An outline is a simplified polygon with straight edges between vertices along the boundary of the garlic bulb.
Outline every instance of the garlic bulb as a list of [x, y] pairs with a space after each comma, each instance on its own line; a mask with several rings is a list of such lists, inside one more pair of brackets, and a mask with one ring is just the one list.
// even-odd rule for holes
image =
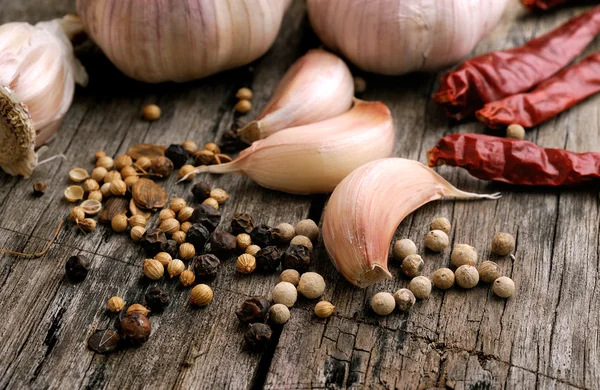
[[34, 147], [47, 141], [54, 133], [72, 102], [76, 82], [82, 85], [87, 85], [87, 73], [74, 54], [70, 39], [84, 30], [78, 17], [67, 16], [61, 19], [38, 23], [34, 26], [26, 23], [10, 23], [0, 26], [0, 109], [1, 113], [0, 124], [0, 167], [8, 173], [28, 177], [37, 164], [37, 158], [34, 152]]
[[352, 0], [308, 0], [308, 13], [313, 28], [324, 44], [333, 50], [338, 51], [363, 70], [390, 75], [397, 75], [419, 70], [434, 70], [453, 64], [469, 54], [482, 37], [494, 28], [499, 21], [509, 1], [507, 0]]
[[185, 0], [169, 1], [147, 0], [77, 0], [77, 10], [89, 34], [114, 64], [127, 75], [137, 80], [154, 83], [168, 81], [182, 82], [200, 78], [222, 71], [247, 64], [263, 55], [273, 44], [285, 12], [292, 0]]
[[345, 63], [337, 56], [320, 49], [313, 49], [296, 61], [286, 73], [259, 117], [238, 132], [240, 139], [248, 143], [265, 138], [278, 131], [288, 128], [316, 122], [336, 116], [346, 111], [351, 107], [354, 94], [354, 85], [351, 73]]
[[383, 103], [355, 100], [354, 107], [342, 115], [312, 124], [282, 130], [263, 140], [254, 142], [250, 147], [241, 152], [237, 159], [229, 163], [218, 165], [202, 166], [195, 169], [195, 173], [238, 173], [246, 175], [263, 187], [290, 193], [302, 194], [323, 193], [331, 192], [342, 179], [356, 168], [367, 162], [388, 156], [392, 153], [395, 142], [395, 131], [390, 111]]
[[481, 195], [458, 190], [431, 169], [416, 161], [399, 158], [388, 158], [378, 160], [364, 165], [355, 170], [338, 185], [330, 198], [325, 211], [322, 231], [324, 243], [331, 260], [342, 275], [351, 283], [362, 288], [376, 283], [381, 280], [392, 277], [387, 267], [389, 246], [397, 227], [406, 216], [428, 202], [447, 196], [463, 199], [498, 199], [500, 194]]

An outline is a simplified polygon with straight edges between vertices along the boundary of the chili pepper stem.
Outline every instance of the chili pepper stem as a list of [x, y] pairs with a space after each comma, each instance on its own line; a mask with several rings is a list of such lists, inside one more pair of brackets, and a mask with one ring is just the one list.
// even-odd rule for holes
[[228, 163], [215, 165], [208, 165], [196, 167], [193, 171], [187, 174], [180, 179], [177, 183], [180, 183], [187, 180], [191, 175], [202, 173], [213, 173], [217, 174], [238, 173], [242, 174], [242, 172], [236, 163], [236, 160]]

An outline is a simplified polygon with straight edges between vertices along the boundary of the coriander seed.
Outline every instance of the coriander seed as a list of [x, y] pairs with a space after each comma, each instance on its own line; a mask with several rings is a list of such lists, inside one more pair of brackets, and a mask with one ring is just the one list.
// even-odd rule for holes
[[152, 280], [157, 280], [161, 278], [164, 274], [164, 267], [160, 261], [153, 259], [146, 259], [144, 262], [144, 272], [145, 276]]
[[173, 260], [171, 256], [171, 255], [166, 252], [160, 252], [153, 258], [159, 261], [164, 267], [168, 267], [169, 263]]
[[239, 273], [245, 274], [249, 274], [253, 272], [256, 268], [256, 261], [255, 257], [249, 254], [241, 254], [237, 259], [236, 264], [236, 268]]
[[190, 260], [194, 257], [196, 253], [195, 248], [192, 244], [188, 243], [184, 243], [180, 245], [179, 250], [179, 255], [181, 259], [186, 260]]
[[134, 184], [140, 180], [139, 176], [129, 176], [125, 178], [124, 181], [128, 188], [133, 186]]
[[185, 140], [182, 144], [183, 148], [190, 154], [191, 154], [195, 153], [198, 149], [198, 147], [196, 143], [194, 141], [190, 140]]
[[123, 196], [125, 195], [127, 190], [127, 186], [123, 180], [118, 179], [110, 182], [110, 191], [112, 195], [117, 196]]
[[408, 256], [417, 254], [417, 248], [415, 244], [412, 240], [408, 239], [402, 239], [396, 241], [393, 246], [392, 250], [392, 254], [393, 258], [399, 261], [404, 260]]
[[95, 230], [97, 224], [96, 221], [90, 218], [85, 218], [82, 220], [78, 221], [78, 225], [80, 229], [86, 233], [87, 233], [91, 232]]
[[97, 160], [101, 158], [106, 156], [107, 155], [104, 151], [98, 150], [100, 151], [95, 152], [94, 158]]
[[121, 178], [124, 180], [129, 177], [136, 176], [137, 176], [137, 172], [135, 168], [132, 166], [127, 166], [120, 170], [120, 172]]
[[243, 87], [244, 88], [240, 88], [236, 93], [236, 98], [240, 100], [251, 100], [253, 96], [253, 94], [251, 90], [249, 88]]
[[159, 229], [165, 233], [171, 235], [176, 232], [179, 231], [180, 227], [180, 223], [174, 218], [170, 218], [162, 221], [159, 226]]
[[273, 323], [278, 325], [282, 325], [289, 321], [290, 317], [290, 312], [287, 306], [283, 304], [277, 303], [270, 307], [269, 314], [269, 321]]
[[102, 202], [103, 198], [101, 191], [97, 190], [98, 191], [93, 191], [88, 194], [88, 200], [95, 200], [99, 202]]
[[211, 142], [204, 144], [204, 149], [212, 152], [215, 154], [219, 154], [221, 151], [219, 147], [216, 143], [212, 142]]
[[195, 172], [194, 174], [195, 167], [192, 165], [187, 164], [189, 165], [184, 165], [179, 169], [178, 176], [179, 179], [183, 179], [186, 176], [185, 181], [192, 181], [195, 177]]
[[297, 299], [297, 295], [298, 291], [294, 285], [288, 282], [280, 282], [273, 288], [271, 292], [272, 300], [276, 303], [284, 304], [288, 307], [292, 307], [295, 303]]
[[181, 245], [185, 243], [186, 243], [186, 239], [187, 237], [186, 233], [180, 230], [174, 233], [173, 232], [172, 239], [177, 242], [177, 244]]
[[319, 233], [319, 229], [317, 225], [313, 220], [309, 219], [305, 219], [297, 223], [295, 227], [295, 234], [305, 236], [310, 239], [312, 243], [316, 243], [318, 239]]
[[248, 100], [243, 99], [238, 101], [239, 102], [235, 105], [235, 109], [238, 113], [242, 114], [245, 114], [252, 110], [252, 103]]
[[430, 225], [430, 230], [440, 230], [447, 234], [449, 233], [451, 229], [451, 225], [448, 219], [443, 217], [438, 217], [432, 221]]
[[120, 155], [115, 159], [114, 164], [115, 162], [115, 168], [119, 171], [120, 171], [126, 167], [128, 167], [132, 165], [133, 164], [133, 160], [132, 159], [129, 155], [123, 154], [124, 155]]
[[491, 283], [501, 276], [500, 268], [495, 262], [489, 261], [484, 261], [478, 266], [477, 270], [479, 274], [479, 278], [485, 283]]
[[423, 276], [418, 276], [413, 278], [409, 284], [409, 290], [414, 294], [415, 298], [420, 299], [427, 299], [431, 292], [432, 287], [431, 282], [427, 277]]
[[237, 248], [243, 251], [245, 251], [251, 244], [251, 236], [245, 233], [241, 233], [236, 236], [236, 244]]
[[451, 288], [454, 284], [455, 280], [455, 274], [448, 268], [440, 268], [433, 272], [432, 279], [433, 285], [438, 288], [443, 290]]
[[168, 265], [167, 267], [167, 271], [171, 279], [175, 276], [179, 276], [184, 270], [185, 272], [185, 265], [182, 260], [177, 259], [173, 259]]
[[93, 179], [86, 179], [83, 185], [84, 191], [89, 193], [90, 192], [96, 191], [99, 190], [100, 187], [97, 181]]
[[215, 153], [212, 152], [207, 150], [201, 150], [193, 154], [194, 162], [195, 165], [198, 166], [211, 165], [213, 162], [215, 157]]
[[77, 223], [85, 218], [85, 213], [83, 209], [79, 206], [74, 206], [71, 210], [69, 214], [69, 220], [74, 223]]
[[219, 208], [219, 204], [217, 200], [213, 198], [206, 198], [202, 203], [202, 204], [209, 205], [217, 209]]
[[116, 313], [121, 311], [124, 307], [125, 303], [123, 299], [118, 296], [114, 296], [109, 299], [107, 303], [108, 309], [112, 312]]
[[507, 233], [498, 233], [494, 235], [492, 242], [492, 252], [503, 256], [508, 255], [514, 251], [515, 247], [515, 239], [511, 234]]
[[181, 210], [187, 206], [187, 205], [186, 201], [182, 198], [174, 198], [170, 201], [169, 206], [169, 208], [176, 213], [177, 213]]
[[103, 181], [105, 176], [107, 173], [108, 172], [106, 168], [102, 167], [97, 167], [93, 169], [91, 173], [91, 178], [99, 182]]
[[286, 243], [291, 241], [295, 236], [295, 228], [291, 224], [287, 223], [281, 223], [271, 230], [272, 238], [281, 243]]
[[142, 113], [143, 118], [148, 121], [155, 121], [159, 119], [161, 115], [161, 110], [159, 106], [155, 104], [148, 104], [143, 108]]
[[254, 323], [249, 325], [244, 335], [244, 339], [249, 350], [257, 352], [261, 352], [265, 350], [271, 342], [272, 332], [269, 326], [265, 324], [261, 323]]
[[223, 204], [229, 197], [229, 195], [223, 189], [217, 188], [210, 191], [210, 198], [211, 198], [215, 199], [218, 203], [219, 204]]
[[465, 244], [455, 244], [452, 251], [451, 256], [451, 264], [458, 268], [463, 265], [469, 265], [474, 266], [477, 262], [478, 257], [477, 252], [475, 248], [469, 245]]
[[126, 231], [128, 227], [128, 221], [127, 217], [123, 214], [117, 214], [111, 221], [111, 226], [114, 231], [118, 233], [121, 233]]
[[309, 299], [315, 299], [323, 295], [326, 286], [325, 282], [323, 278], [320, 274], [313, 272], [307, 272], [302, 274], [299, 281], [297, 289], [300, 294]]
[[146, 232], [145, 228], [140, 226], [136, 226], [130, 229], [130, 236], [132, 240], [137, 242], [142, 240]]
[[150, 159], [150, 158], [143, 156], [136, 160], [136, 161], [134, 165], [137, 169], [144, 170], [146, 170], [150, 168], [152, 163]]
[[435, 252], [441, 252], [448, 247], [449, 243], [449, 239], [446, 233], [440, 230], [433, 230], [428, 233], [425, 239], [425, 246], [429, 249]]
[[177, 219], [182, 223], [187, 221], [192, 217], [194, 210], [194, 208], [187, 206], [181, 209], [177, 214]]
[[190, 228], [192, 225], [192, 223], [188, 221], [187, 221], [183, 223], [182, 223], [180, 228], [183, 233], [187, 233]]
[[128, 219], [129, 226], [131, 227], [140, 226], [145, 228], [147, 224], [147, 220], [143, 215], [139, 214], [138, 215], [134, 215]]
[[300, 276], [299, 272], [293, 269], [287, 269], [282, 272], [280, 276], [280, 281], [283, 282], [288, 282], [294, 285], [294, 286], [298, 286], [300, 278]]
[[195, 280], [195, 276], [194, 272], [189, 269], [187, 269], [181, 273], [179, 279], [180, 279], [180, 283], [185, 287], [187, 287], [193, 284]]
[[401, 269], [407, 276], [411, 277], [415, 277], [420, 275], [422, 270], [424, 266], [424, 262], [421, 256], [416, 254], [412, 254], [405, 257], [402, 262]]
[[405, 288], [403, 288], [396, 291], [393, 295], [396, 305], [400, 311], [407, 311], [411, 309], [415, 303], [416, 299], [412, 291]]
[[514, 295], [515, 289], [515, 285], [513, 280], [505, 276], [503, 276], [498, 278], [493, 282], [492, 289], [497, 296], [501, 298], [509, 298]]
[[47, 189], [47, 185], [43, 182], [39, 181], [40, 182], [35, 182], [33, 185], [33, 189], [34, 195], [39, 197], [40, 196], [44, 195]]
[[208, 285], [204, 284], [199, 284], [194, 287], [191, 292], [190, 297], [190, 301], [192, 305], [202, 306], [206, 306], [212, 301], [213, 297], [213, 291]]
[[329, 302], [327, 301], [320, 301], [315, 305], [314, 310], [315, 315], [320, 318], [327, 318], [332, 315], [336, 307]]
[[479, 281], [479, 274], [476, 268], [470, 265], [463, 265], [458, 267], [455, 273], [456, 282], [459, 286], [463, 288], [468, 289], [475, 287]]
[[236, 315], [240, 321], [245, 324], [260, 322], [264, 322], [269, 311], [270, 305], [269, 301], [264, 298], [259, 296], [255, 296], [245, 300], [240, 307], [236, 312]]
[[133, 313], [137, 313], [146, 316], [150, 313], [150, 310], [148, 309], [144, 306], [136, 303], [136, 304], [131, 305], [127, 308], [126, 313], [128, 314]]
[[114, 167], [114, 161], [111, 157], [106, 156], [99, 158], [96, 162], [96, 167], [100, 167], [104, 168], [108, 171], [111, 171]]
[[114, 182], [112, 181], [118, 180], [122, 180], [122, 177], [119, 171], [114, 171], [114, 170], [107, 173], [104, 178], [104, 182], [107, 183]]
[[522, 140], [525, 138], [525, 131], [524, 127], [518, 124], [512, 124], [507, 127], [506, 134], [506, 138], [511, 138], [515, 139]]
[[103, 198], [107, 198], [111, 196], [112, 196], [112, 194], [110, 190], [111, 184], [112, 183], [105, 183], [100, 187], [100, 191], [103, 197]]
[[376, 314], [381, 315], [388, 315], [393, 312], [394, 308], [395, 308], [396, 304], [395, 300], [392, 294], [388, 292], [379, 292], [372, 297], [371, 302], [371, 307]]
[[308, 237], [301, 235], [297, 235], [290, 241], [290, 245], [298, 245], [306, 247], [311, 253], [313, 249], [313, 245], [311, 241]]
[[170, 209], [164, 209], [159, 212], [159, 221], [162, 221], [168, 219], [174, 218], [176, 217], [176, 213], [172, 209], [168, 208]]

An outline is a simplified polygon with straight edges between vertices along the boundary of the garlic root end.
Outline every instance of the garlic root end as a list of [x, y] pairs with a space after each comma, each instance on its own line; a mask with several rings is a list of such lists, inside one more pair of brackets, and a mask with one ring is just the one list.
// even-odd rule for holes
[[375, 264], [372, 269], [360, 275], [357, 279], [354, 284], [361, 288], [365, 288], [369, 286], [377, 283], [383, 280], [392, 278], [393, 277], [389, 271], [385, 268], [378, 264]]
[[238, 130], [238, 135], [239, 139], [246, 143], [251, 144], [255, 141], [261, 139], [260, 132], [261, 131], [260, 127], [260, 123], [257, 121], [252, 121], [244, 127]]

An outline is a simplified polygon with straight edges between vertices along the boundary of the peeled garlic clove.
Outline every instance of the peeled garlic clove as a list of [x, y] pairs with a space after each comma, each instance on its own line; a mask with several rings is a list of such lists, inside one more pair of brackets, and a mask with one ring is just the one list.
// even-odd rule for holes
[[28, 177], [37, 164], [37, 158], [34, 152], [35, 145], [41, 145], [53, 135], [71, 104], [75, 88], [75, 82], [83, 85], [87, 84], [87, 75], [84, 68], [74, 56], [70, 38], [84, 30], [77, 16], [69, 15], [61, 19], [38, 23], [34, 26], [27, 23], [8, 23], [0, 26], [0, 114], [4, 123], [0, 126], [0, 138], [3, 142], [0, 146], [0, 167], [10, 174]]
[[351, 107], [354, 93], [354, 83], [350, 71], [344, 62], [337, 56], [321, 49], [313, 49], [294, 63], [281, 80], [273, 95], [257, 119], [238, 131], [240, 139], [248, 143], [265, 138], [276, 132], [286, 128], [299, 126], [316, 122], [336, 116], [345, 112]]
[[387, 267], [389, 246], [396, 229], [405, 217], [426, 203], [444, 197], [454, 197], [460, 199], [498, 199], [500, 194], [484, 195], [465, 192], [457, 189], [431, 169], [416, 161], [399, 158], [386, 158], [368, 163], [355, 170], [338, 185], [330, 198], [325, 211], [322, 231], [324, 244], [332, 261], [341, 274], [351, 283], [362, 288], [392, 277]]
[[341, 180], [356, 168], [368, 162], [388, 156], [392, 153], [395, 143], [395, 130], [391, 114], [387, 106], [380, 102], [367, 102], [355, 99], [355, 105], [351, 110], [341, 115], [324, 121], [280, 131], [265, 139], [255, 142], [248, 148], [241, 152], [238, 158], [230, 163], [197, 167], [194, 173], [239, 173], [249, 177], [260, 185], [267, 188], [295, 194], [327, 193], [332, 191]]
[[229, 0], [183, 0], [171, 1], [145, 0], [77, 0], [77, 12], [81, 17], [88, 33], [110, 59], [122, 72], [137, 80], [154, 83], [168, 81], [182, 82], [201, 78], [225, 70], [248, 64], [264, 54], [274, 42], [285, 12], [292, 0], [271, 0], [251, 1]]

